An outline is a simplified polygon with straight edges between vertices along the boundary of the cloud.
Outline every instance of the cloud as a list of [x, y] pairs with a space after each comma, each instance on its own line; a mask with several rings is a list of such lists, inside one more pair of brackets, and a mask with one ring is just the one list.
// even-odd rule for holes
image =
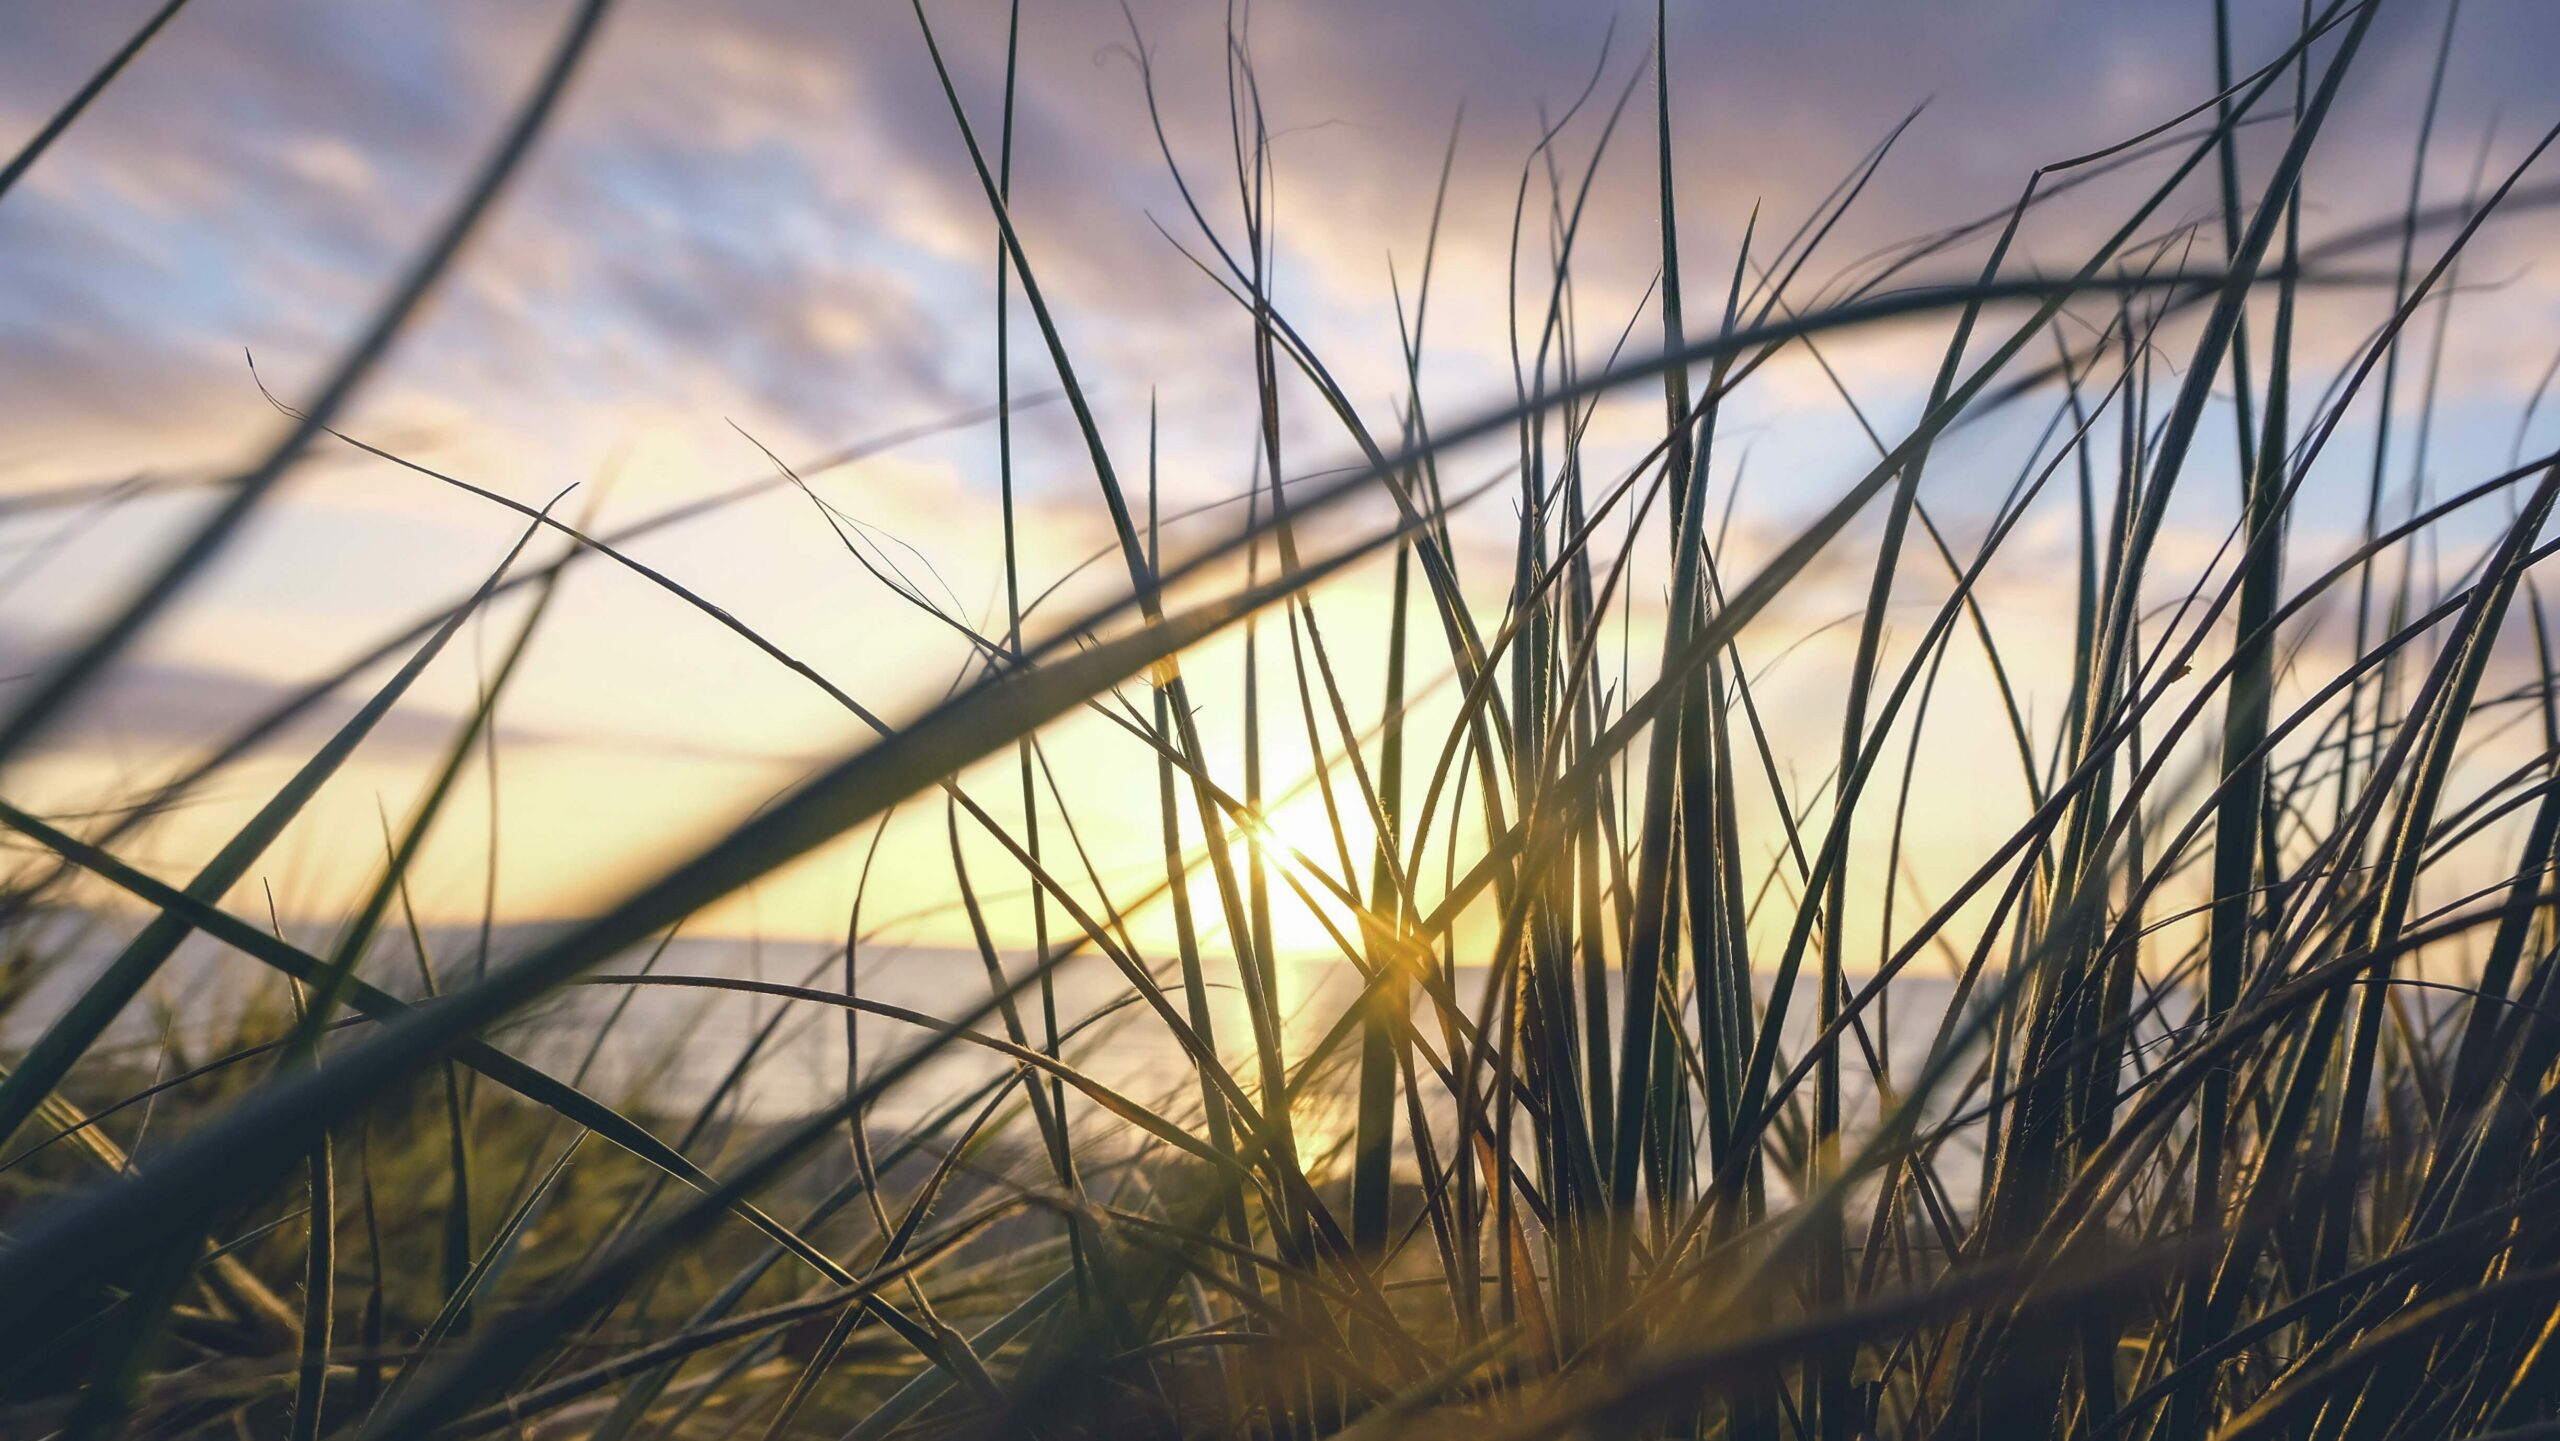
[[[349, 418], [351, 429], [522, 499], [618, 471], [608, 514], [638, 514], [761, 466], [730, 422], [791, 456], [977, 403], [994, 390], [994, 226], [911, 14], [900, 5], [623, 0], [552, 133]], [[551, 43], [561, 8], [502, 0], [280, 1], [187, 9], [0, 208], [0, 488], [238, 461], [276, 433], [240, 362], [247, 347], [283, 395], [307, 394], [472, 169]], [[1659, 340], [1643, 299], [1660, 262], [1647, 4], [1263, 0], [1248, 35], [1276, 175], [1275, 292], [1376, 433], [1393, 436], [1405, 385], [1388, 264], [1412, 304], [1446, 142], [1465, 108], [1433, 278], [1425, 400], [1441, 424], [1511, 398], [1511, 295], [1540, 315], [1556, 197], [1534, 141], [1599, 76], [1552, 155], [1569, 206], [1619, 96], [1629, 94], [1574, 239], [1573, 345], [1579, 362]], [[1806, 293], [1856, 256], [2009, 203], [2034, 167], [2164, 120], [2214, 89], [2210, 15], [2132, 6], [1684, 0], [1668, 10], [1681, 244], [1693, 332], [1715, 317], [1749, 216], [1764, 259], [1893, 125], [1926, 106], [1806, 273]], [[1157, 145], [1132, 48], [1150, 57], [1169, 146], [1221, 239], [1240, 244], [1222, 6], [1148, 0], [1130, 25], [1104, 0], [1025, 5], [1009, 208], [1125, 480], [1141, 489], [1152, 442], [1167, 510], [1237, 496], [1255, 473], [1250, 319], [1164, 237], [1207, 254]], [[408, 474], [339, 456], [277, 502], [104, 708], [135, 746], [182, 744], [486, 570], [518, 519]], [[846, 742], [844, 718], [771, 677], [727, 635], [626, 576], [571, 586], [524, 703], [540, 729], [793, 756]], [[859, 573], [801, 498], [786, 494], [652, 543], [648, 558], [904, 715], [957, 670], [954, 641]], [[1874, 458], [1826, 374], [1795, 350], [1727, 413], [1722, 468], [1752, 454], [1741, 557], [1764, 555]], [[2494, 405], [2531, 388], [2560, 293], [2534, 265], [2548, 219], [2528, 214], [2490, 234], [2464, 272], [2513, 323], [2463, 328], [2445, 358], [2441, 473], [2503, 460], [2512, 421]], [[2436, 39], [2435, 9], [2386, 7], [2308, 186], [2314, 237], [2397, 212]], [[831, 498], [917, 547], [974, 614], [1001, 594], [993, 439], [982, 429], [820, 485]], [[2426, 197], [2459, 198], [2493, 107], [2508, 102], [2492, 173], [2539, 131], [2540, 61], [2560, 38], [2560, 15], [2535, 0], [2473, 0], [2458, 34]], [[1034, 590], [1111, 544], [1082, 437], [1056, 406], [1015, 425], [1019, 534]], [[0, 138], [26, 134], [144, 14], [140, 0], [15, 8], [0, 24]], [[1944, 327], [1917, 324], [1825, 341], [1824, 355], [1880, 427], [1909, 422], [1938, 361]], [[980, 142], [994, 144], [1007, 36], [1001, 0], [934, 0], [927, 9]], [[176, 520], [66, 548], [25, 635], [59, 635], [149, 560]], [[2009, 484], [2031, 425], [2008, 418], [1950, 441], [1931, 470], [1931, 502], [1963, 534]], [[2076, 258], [2166, 166], [2154, 161], [2037, 213], [2019, 253], [2047, 266]], [[1354, 450], [1309, 389], [1289, 379], [1283, 469], [1341, 465]], [[2335, 365], [2379, 318], [2386, 296], [2329, 297], [2303, 320], [2305, 364]], [[1465, 563], [1494, 613], [1514, 514], [1500, 493], [1460, 521]], [[1594, 474], [1643, 451], [1660, 390], [1636, 386], [1592, 425]], [[2219, 235], [2210, 166], [2163, 210], [2161, 227], [2198, 221], [2205, 264]], [[1016, 387], [1047, 388], [1053, 368], [1017, 289], [1011, 314]], [[2287, 7], [2240, 7], [2244, 68], [2287, 42]], [[2173, 524], [2218, 536], [2229, 478], [2200, 474]], [[468, 699], [443, 688], [398, 724], [441, 735]], [[1513, 458], [1501, 441], [1450, 459], [1453, 482], [1488, 478]], [[2245, 171], [2262, 181], [2285, 126], [2250, 131]], [[1089, 600], [1126, 583], [1109, 551], [1072, 593]], [[1826, 558], [1813, 586], [1856, 583], [1864, 552]], [[1771, 626], [1789, 638], [1827, 613], [1813, 596]], [[1965, 275], [1980, 249], [1945, 255], [1912, 279]], [[1238, 518], [1232, 508], [1174, 533], [1175, 547]]]

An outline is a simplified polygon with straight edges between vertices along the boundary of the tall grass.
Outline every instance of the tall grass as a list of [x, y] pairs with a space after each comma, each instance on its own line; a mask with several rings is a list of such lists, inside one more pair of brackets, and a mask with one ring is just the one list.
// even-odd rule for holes
[[[1787, 233], [1755, 211], [1728, 268], [1684, 274], [1692, 140], [1674, 119], [1676, 16], [1658, 7], [1649, 57], [1609, 59], [1519, 165], [1508, 298], [1513, 394], [1456, 417], [1431, 414], [1423, 380], [1452, 135], [1419, 267], [1395, 278], [1398, 395], [1366, 404], [1292, 317], [1276, 284], [1281, 199], [1248, 32], [1226, 46], [1232, 172], [1213, 187], [1183, 170], [1138, 33], [1139, 87], [1187, 213], [1166, 241], [1232, 304], [1254, 456], [1240, 524], [1179, 550], [1161, 508], [1156, 442], [1105, 423], [1012, 198], [1018, 13], [991, 140], [921, 0], [913, 15], [996, 248], [992, 412], [1002, 525], [1003, 624], [992, 632], [872, 558], [817, 487], [854, 449], [601, 534], [333, 428], [536, 141], [609, 8], [589, 0], [467, 191], [322, 388], [90, 639], [14, 690], [0, 738], [9, 777], [318, 444], [347, 444], [514, 512], [523, 532], [482, 584], [337, 668], [106, 820], [0, 810], [21, 846], [5, 899], [13, 997], [63, 966], [62, 916], [108, 889], [147, 917], [102, 969], [21, 1028], [0, 1087], [0, 1429], [12, 1435], [593, 1436], [1099, 1434], [2387, 1438], [2560, 1436], [2560, 1147], [2549, 1102], [2560, 1053], [2560, 703], [2539, 582], [2560, 457], [2527, 458], [2533, 396], [2503, 473], [2438, 475], [2426, 453], [2461, 259], [2490, 225], [2530, 223], [2547, 135], [2483, 168], [2461, 205], [2428, 208], [2423, 172], [2456, 15], [2448, 6], [2403, 214], [2323, 230], [2303, 177], [2362, 78], [2378, 0], [2312, 8], [2276, 54], [2238, 56], [2217, 12], [2217, 84], [2121, 143], [2036, 169], [2010, 206], [1818, 276], [1899, 128]], [[455, 789], [494, 757], [493, 717], [564, 570], [593, 556], [624, 569], [850, 713], [877, 735], [580, 922], [468, 969], [439, 964], [407, 881]], [[858, 562], [951, 634], [965, 662], [944, 698], [900, 724], [626, 545], [775, 488], [802, 490]], [[319, 790], [494, 597], [529, 585], [538, 597], [326, 948], [223, 907]], [[930, 1014], [866, 989], [870, 869], [899, 808], [941, 810], [953, 889], [981, 962], [959, 1002]], [[798, 981], [666, 969], [669, 941], [704, 907], [849, 836], [864, 879], [839, 952]], [[1776, 362], [1819, 377], [1875, 454], [1859, 475], [1788, 478], [1816, 501], [1786, 534], [1736, 534], [1735, 408]], [[1109, 528], [1114, 598], [1067, 620], [1021, 543], [1014, 410], [1062, 402]], [[758, 998], [773, 1009], [690, 1109], [605, 1095], [592, 1067], [634, 995], [692, 990]], [[189, 880], [153, 876], [129, 844], [327, 698], [396, 659], [398, 667]], [[197, 935], [289, 979], [214, 1051], [139, 1066], [115, 1027]], [[1141, 880], [1097, 866], [1052, 762], [1056, 721], [1093, 717], [1162, 850]], [[1636, 313], [1587, 323], [1576, 258], [1629, 215], [1590, 203], [1603, 166], [1642, 163], [1649, 137], [1659, 266]], [[842, 1017], [843, 1081], [790, 1120], [737, 1121], [743, 1078], [815, 1017]], [[1836, 716], [1766, 690], [1797, 597], [1846, 575], [1854, 609], [1830, 649]], [[1287, 1014], [1280, 907], [1326, 926], [1358, 998], [1312, 1029]], [[1854, 392], [1829, 350], [1878, 330], [1934, 349], [1915, 419]], [[506, 1049], [500, 1029], [580, 988], [616, 996], [580, 1065], [548, 1069]], [[1137, 1027], [1172, 1038], [1185, 1079], [1159, 1096], [1113, 1086], [1091, 1060]], [[1993, 840], [1921, 782], [1959, 771], [2026, 803]], [[2360, 529], [2335, 556], [2288, 539], [2341, 531], [2305, 497], [2333, 473], [2363, 482]], [[2003, 646], [2003, 584], [2067, 616], [2067, 647]], [[169, 4], [0, 175], [5, 192], [178, 7]], [[2061, 197], [2111, 208], [2065, 264], [2038, 227]], [[1114, 968], [1115, 999], [1075, 1015], [1057, 978], [1072, 957]], [[2380, 308], [2341, 361], [2303, 343], [2312, 315]], [[1238, 689], [1208, 697], [1181, 661], [1212, 641], [1239, 647]], [[2035, 437], [2013, 475], [1958, 441], [1998, 420]], [[1026, 888], [1032, 958], [1009, 960], [987, 898]], [[1318, 471], [1283, 449], [1309, 408], [1349, 465]], [[944, 1094], [931, 1065], [962, 1049], [995, 1058], [987, 1079]], [[1204, 704], [1243, 717], [1241, 754], [1215, 750], [1195, 719]], [[2228, 532], [2192, 534], [2196, 491], [2229, 484]], [[1310, 848], [1268, 819], [1302, 795], [1326, 818]], [[1384, 633], [1379, 673], [1353, 675], [1337, 637]], [[1151, 950], [1130, 917], [1161, 911], [1173, 942]], [[994, 759], [1018, 802], [971, 793]], [[910, 1034], [882, 1055], [858, 1018]]]

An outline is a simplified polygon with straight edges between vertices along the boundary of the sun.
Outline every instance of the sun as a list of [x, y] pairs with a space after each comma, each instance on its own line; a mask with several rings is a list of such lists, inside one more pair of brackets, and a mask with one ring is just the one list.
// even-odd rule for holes
[[[1341, 960], [1343, 943], [1360, 944], [1358, 919], [1336, 889], [1365, 897], [1371, 886], [1376, 832], [1354, 788], [1337, 785], [1333, 814], [1329, 814], [1322, 795], [1311, 787], [1271, 808], [1258, 824], [1248, 825], [1238, 837], [1259, 850], [1270, 872], [1272, 943], [1280, 960]], [[1352, 867], [1350, 877], [1343, 874], [1346, 850]]]

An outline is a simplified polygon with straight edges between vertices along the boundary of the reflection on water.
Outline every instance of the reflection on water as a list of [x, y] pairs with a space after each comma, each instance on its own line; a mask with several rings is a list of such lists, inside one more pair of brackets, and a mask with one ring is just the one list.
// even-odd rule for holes
[[[865, 1077], [933, 1037], [912, 1019], [847, 1011], [816, 1000], [688, 985], [625, 984], [614, 977], [715, 978], [843, 994], [849, 979], [840, 949], [816, 942], [681, 937], [602, 967], [592, 982], [558, 993], [493, 1037], [507, 1049], [621, 1107], [676, 1118], [715, 1104], [744, 1119], [775, 1120], [806, 1113], [845, 1094], [849, 1039]], [[1027, 1043], [1043, 1047], [1054, 1013], [1067, 1062], [1092, 1080], [1187, 1127], [1201, 1117], [1199, 1074], [1172, 1029], [1107, 959], [1080, 955], [1053, 969], [1048, 990], [1024, 988], [1012, 1010]], [[164, 1041], [199, 1063], [242, 1034], [261, 1039], [281, 1029], [289, 1005], [280, 976], [199, 936], [189, 939], [151, 994], [122, 1017], [113, 1038], [129, 1061], [154, 1070]], [[1357, 1035], [1342, 1022], [1363, 991], [1360, 972], [1341, 962], [1293, 961], [1279, 981], [1279, 1017], [1295, 1095], [1292, 1113], [1302, 1154], [1313, 1164], [1347, 1139]], [[862, 950], [852, 981], [860, 998], [938, 1018], [962, 1015], [987, 1002], [991, 977], [975, 952], [888, 947]], [[125, 940], [129, 928], [84, 917], [56, 917], [50, 935], [61, 954], [0, 1026], [0, 1044], [21, 1047]], [[884, 1094], [869, 1114], [881, 1133], [903, 1130], [1007, 1072], [1014, 1062], [988, 1047], [949, 1044]], [[1910, 974], [1896, 981], [1866, 1035], [1890, 1083], [1907, 1084], [1918, 1072], [1940, 1027], [1953, 986], [1944, 976]], [[1203, 997], [1210, 1035], [1230, 1074], [1261, 1103], [1251, 1015], [1231, 960], [1210, 960]], [[362, 970], [370, 981], [406, 997], [423, 990], [415, 950], [405, 936], [387, 939]], [[463, 983], [477, 970], [478, 935], [469, 931], [430, 934], [427, 944], [445, 986]], [[1850, 1131], [1873, 1119], [1875, 1093], [1865, 1046], [1852, 1046], [1843, 1069]], [[1781, 1063], [1790, 1063], [1815, 1029], [1803, 997], [1787, 1018]], [[539, 928], [502, 929], [489, 948], [496, 965], [540, 942]], [[1454, 994], [1471, 1017], [1484, 1006], [1485, 970], [1460, 968]], [[1454, 1114], [1450, 1088], [1425, 1068], [1426, 1112], [1442, 1125]], [[1167, 1006], [1188, 1020], [1192, 1003], [1169, 961], [1156, 972]], [[1948, 1153], [1951, 1185], [1970, 1190], [1971, 1150], [1959, 1136]], [[1072, 1107], [1080, 1130], [1126, 1129], [1126, 1124], [1095, 1106]], [[1420, 1030], [1439, 1054], [1440, 1018], [1418, 1002]], [[1003, 1037], [1011, 1029], [1001, 1012], [978, 1023], [979, 1033]], [[1929, 1109], [1943, 1117], [1962, 1096], [1947, 1096]], [[1017, 978], [1030, 958], [1007, 960]]]

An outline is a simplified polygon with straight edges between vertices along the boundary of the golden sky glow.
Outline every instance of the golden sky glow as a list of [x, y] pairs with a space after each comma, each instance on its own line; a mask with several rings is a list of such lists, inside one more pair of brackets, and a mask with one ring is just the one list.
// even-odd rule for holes
[[[746, 5], [717, 23], [681, 5], [631, 4], [558, 133], [347, 425], [363, 439], [529, 502], [580, 481], [564, 510], [598, 533], [769, 472], [753, 441], [794, 459], [980, 406], [993, 394], [993, 235], [902, 10]], [[240, 352], [286, 397], [307, 387], [415, 230], [415, 197], [443, 193], [521, 74], [533, 17], [406, 4], [335, 16], [282, 46], [309, 7], [204, 7], [0, 214], [0, 409], [8, 488], [217, 471], [275, 431]], [[1596, 64], [1615, 87], [1644, 62], [1586, 6], [1518, 6], [1458, 27], [1387, 16], [1355, 39], [1324, 4], [1265, 8], [1256, 54], [1276, 133], [1279, 292], [1384, 434], [1402, 394], [1392, 273], [1411, 295], [1450, 119], [1468, 102], [1435, 276], [1425, 391], [1439, 416], [1473, 415], [1510, 399], [1507, 231], [1539, 114], [1568, 103]], [[501, 706], [495, 778], [476, 760], [412, 881], [416, 906], [440, 922], [479, 915], [495, 835], [498, 914], [523, 921], [579, 914], [872, 734], [802, 679], [632, 573], [591, 558], [572, 571]], [[1837, 260], [2005, 202], [2027, 162], [2134, 129], [2198, 84], [2207, 53], [2187, 31], [2080, 14], [2019, 24], [2077, 28], [2107, 63], [2068, 91], [2002, 66], [2003, 48], [2056, 37], [1906, 33], [1880, 5], [1826, 68], [1784, 67], [1805, 23], [1773, 4], [1744, 27], [1765, 54], [1704, 53], [1683, 221], [1699, 274], [1722, 273], [1752, 208], [1789, 227], [1913, 105], [1937, 95], [1828, 254]], [[1032, 7], [1016, 212], [1125, 476], [1143, 485], [1153, 407], [1169, 555], [1232, 531], [1254, 477], [1249, 324], [1153, 227], [1179, 216], [1110, 7]], [[106, 694], [10, 780], [11, 799], [61, 816], [99, 813], [187, 764], [204, 740], [478, 580], [513, 541], [519, 518], [385, 462], [324, 447], [188, 606], [154, 629]], [[919, 714], [970, 668], [968, 646], [865, 569], [847, 547], [992, 636], [1004, 628], [994, 429], [980, 422], [808, 478], [835, 517], [789, 486], [637, 544], [633, 550], [895, 722]], [[478, 621], [240, 891], [324, 919], [360, 890], [525, 612], [519, 596]], [[1960, 645], [1929, 723], [1945, 761], [1915, 781], [1903, 876], [1887, 881], [1890, 836], [1871, 827], [1852, 870], [1870, 913], [1890, 888], [1922, 905], [2028, 806], [2007, 716]], [[1874, 454], [1821, 363], [1790, 352], [1734, 404], [1714, 480], [1739, 489], [1728, 553], [1745, 573]], [[1016, 298], [1021, 569], [1032, 592], [1066, 578], [1025, 627], [1034, 635], [1126, 589], [1092, 476]], [[1856, 528], [1744, 642], [1789, 784], [1820, 796], [1874, 534]], [[5, 521], [15, 555], [0, 643], [30, 662], [80, 632], [191, 512], [160, 496], [83, 527], [50, 510]], [[1090, 714], [1043, 735], [1049, 771], [1085, 856], [1051, 823], [1050, 863], [1134, 902], [1163, 867], [1151, 757]], [[2059, 504], [2036, 510], [1982, 589], [2040, 747], [2058, 724], [2074, 522]], [[1652, 285], [1650, 156], [1620, 136], [1577, 244], [1576, 357], [1597, 365]], [[1260, 624], [1262, 780], [1274, 839], [1340, 871], [1307, 739], [1284, 612]], [[2495, 463], [2548, 327], [2509, 324], [2447, 352], [2436, 460], [2448, 475]], [[881, 847], [866, 912], [922, 944], [966, 945], [939, 800], [904, 807]], [[1219, 175], [1225, 123], [1207, 11], [1140, 9], [1184, 166]], [[130, 847], [173, 878], [215, 847], [334, 723], [324, 718], [237, 767]], [[701, 924], [811, 937], [843, 930], [867, 833], [759, 883]], [[1356, 725], [1377, 725], [1387, 567], [1374, 561], [1319, 589], [1313, 602]], [[1959, 548], [1974, 543], [2037, 436], [2023, 419], [1948, 439], [1930, 497]], [[1907, 421], [1936, 361], [1934, 330], [1893, 326], [1839, 337], [1822, 356], [1872, 415]], [[0, 117], [28, 129], [43, 75], [124, 23], [100, 5], [14, 17]], [[1241, 790], [1243, 639], [1232, 633], [1185, 657], [1208, 752]], [[2393, 31], [2338, 153], [2404, 138], [2426, 36]], [[1458, 551], [1481, 625], [1500, 625], [1515, 512], [1500, 490], [1458, 520]], [[1314, 478], [1356, 452], [1295, 380], [1284, 390], [1289, 474]], [[2170, 518], [2161, 573], [2210, 561], [2231, 518], [2227, 475]], [[2461, 73], [2500, 76], [2543, 20], [2515, 5], [2480, 7]], [[1417, 613], [1414, 732], [1436, 748], [1455, 700], [1434, 623]], [[1639, 676], [1658, 649], [1663, 575], [1650, 545], [1625, 581], [1624, 644]], [[948, 43], [975, 105], [997, 84], [992, 6], [950, 6]], [[2510, 308], [2549, 318], [2556, 294], [2520, 239], [2475, 261]], [[1660, 404], [1641, 386], [1592, 418], [1593, 465], [1631, 460]], [[2397, 202], [2352, 165], [2316, 174], [2322, 227], [2342, 229]], [[2353, 527], [2354, 477], [2338, 477], [2296, 532], [2299, 556], [2328, 555]], [[1934, 555], [1914, 554], [1888, 645], [1908, 645], [1946, 581]], [[1022, 883], [973, 849], [1003, 945], [1029, 944]], [[2304, 346], [2334, 358], [2369, 330], [2374, 302], [2306, 318]], [[2025, 243], [2059, 257], [2109, 211], [2100, 185]], [[1285, 951], [1323, 953], [1327, 930], [1279, 885], [1273, 926]], [[1021, 779], [1009, 754], [962, 777], [996, 814], [1018, 817]], [[1496, 478], [1515, 457], [1493, 443], [1448, 458], [1452, 489]], [[2466, 161], [2488, 123], [2460, 86], [2441, 130]], [[1370, 824], [1340, 788], [1356, 885], [1368, 885]], [[1170, 944], [1162, 902], [1128, 916], [1146, 946]], [[419, 78], [366, 73], [391, 52], [415, 57]], [[338, 719], [388, 672], [378, 666], [326, 712]], [[232, 141], [187, 133], [202, 114], [230, 116]]]

